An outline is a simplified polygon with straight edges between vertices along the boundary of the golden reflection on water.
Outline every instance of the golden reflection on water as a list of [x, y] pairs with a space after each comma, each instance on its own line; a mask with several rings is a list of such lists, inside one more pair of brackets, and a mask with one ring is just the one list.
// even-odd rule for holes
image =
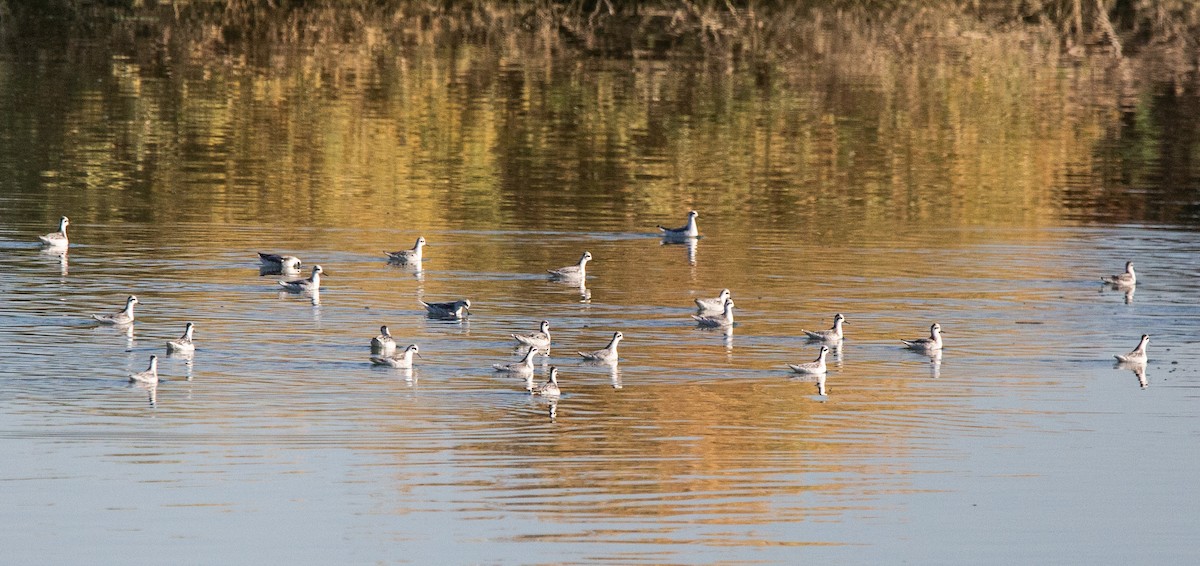
[[[216, 447], [203, 457], [218, 473], [189, 480], [206, 497], [243, 480], [234, 474], [315, 476], [302, 493], [332, 508], [322, 462], [358, 477], [333, 479], [353, 504], [386, 506], [389, 518], [432, 507], [497, 539], [678, 545], [663, 561], [696, 558], [685, 547], [873, 544], [850, 529], [813, 536], [774, 527], [906, 518], [896, 507], [929, 489], [921, 478], [955, 468], [962, 438], [994, 439], [1012, 428], [1063, 430], [1065, 418], [1035, 396], [1078, 393], [1073, 372], [1105, 356], [1096, 321], [1150, 324], [1131, 299], [1085, 287], [1132, 249], [1096, 244], [1111, 234], [1073, 230], [1064, 164], [1089, 163], [1109, 118], [1073, 101], [1087, 68], [1023, 67], [1018, 53], [897, 68], [882, 66], [847, 78], [817, 64], [767, 81], [744, 69], [727, 74], [683, 62], [520, 59], [485, 49], [440, 50], [422, 47], [406, 53], [284, 54], [270, 70], [193, 60], [165, 75], [121, 57], [67, 94], [59, 114], [61, 146], [47, 150], [33, 182], [14, 189], [4, 235], [14, 243], [65, 213], [75, 221], [71, 257], [7, 255], [5, 311], [36, 319], [0, 330], [0, 348], [14, 358], [46, 339], [63, 339], [73, 353], [9, 366], [15, 377], [52, 376], [14, 402], [25, 421], [7, 427], [43, 433], [36, 400], [62, 393], [92, 416], [48, 415], [45, 420], [115, 440], [105, 458], [178, 476], [192, 471], [163, 454], [143, 461], [109, 431], [137, 432], [142, 442]], [[191, 359], [163, 359], [164, 385], [146, 391], [158, 428], [145, 432], [146, 403], [122, 404], [76, 384], [109, 384], [188, 321], [196, 321], [199, 349]], [[511, 333], [527, 331], [542, 319], [554, 320], [555, 350], [537, 365], [536, 382], [557, 364], [564, 392], [560, 400], [530, 399], [519, 380], [492, 374], [491, 364], [513, 358]], [[835, 312], [846, 313], [848, 338], [835, 349], [827, 379], [795, 379], [785, 365], [815, 355], [798, 329], [823, 327]], [[320, 292], [287, 294], [257, 268], [256, 252], [292, 254], [329, 269]], [[365, 344], [381, 324], [423, 351], [413, 370], [371, 368]], [[133, 291], [145, 302], [136, 330], [91, 329], [80, 317]], [[739, 322], [727, 331], [697, 329], [692, 300], [732, 288]], [[575, 356], [620, 329], [627, 337], [617, 367], [586, 366]], [[934, 321], [946, 327], [947, 353], [930, 356], [902, 350], [899, 339], [920, 335]], [[698, 209], [702, 239], [665, 245], [653, 226], [679, 224], [689, 209]], [[416, 301], [472, 300], [471, 316], [461, 321], [430, 320]], [[594, 254], [587, 281], [565, 286], [545, 274], [584, 251]], [[405, 248], [419, 236], [429, 240], [420, 266], [389, 266], [382, 250]], [[1186, 309], [1187, 280], [1145, 299]], [[1135, 249], [1165, 269], [1169, 247], [1143, 243]], [[1038, 401], [993, 412], [1014, 390]], [[24, 164], [21, 144], [7, 144], [6, 162]], [[512, 526], [531, 517], [569, 527]], [[270, 503], [241, 493], [247, 507]]]

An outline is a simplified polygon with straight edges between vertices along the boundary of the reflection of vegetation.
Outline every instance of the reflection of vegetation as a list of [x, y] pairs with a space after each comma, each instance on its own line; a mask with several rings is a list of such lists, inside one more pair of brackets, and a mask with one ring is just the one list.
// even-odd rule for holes
[[[288, 218], [320, 225], [350, 221], [379, 225], [384, 211], [362, 212], [357, 201], [386, 202], [412, 220], [435, 225], [455, 218], [548, 225], [561, 216], [556, 208], [530, 205], [552, 199], [564, 206], [595, 209], [600, 198], [615, 221], [641, 227], [696, 201], [755, 207], [771, 222], [804, 220], [824, 234], [919, 220], [927, 223], [1038, 224], [1076, 205], [1167, 221], [1187, 210], [1116, 204], [1128, 179], [1154, 184], [1169, 170], [1190, 190], [1190, 169], [1161, 166], [1164, 156], [1185, 159], [1196, 135], [1163, 125], [1187, 112], [1153, 93], [1187, 88], [1188, 58], [1171, 54], [1191, 41], [1197, 10], [1184, 3], [1142, 1], [1131, 7], [1093, 0], [1027, 2], [641, 2], [389, 2], [277, 1], [134, 3], [134, 7], [65, 0], [41, 5], [0, 1], [10, 46], [18, 53], [55, 43], [64, 66], [14, 67], [0, 83], [8, 94], [0, 111], [16, 122], [0, 143], [8, 164], [57, 158], [26, 184], [88, 188], [80, 208], [135, 212], [139, 201], [192, 212], [197, 219]], [[1115, 45], [1121, 45], [1121, 63], [1111, 63]]]
[[1126, 51], [1184, 49], [1195, 46], [1200, 24], [1200, 5], [1187, 0], [801, 0], [650, 0], [627, 2], [608, 0], [449, 1], [283, 0], [184, 0], [162, 4], [132, 0], [47, 0], [40, 2], [0, 0], [0, 22], [9, 36], [106, 33], [119, 40], [160, 31], [173, 35], [180, 32], [194, 45], [227, 46], [243, 43], [402, 43], [483, 41], [499, 43], [524, 34], [549, 49], [566, 48], [617, 55], [697, 53], [772, 59], [806, 55], [826, 49], [821, 31], [868, 35], [881, 44], [902, 47], [920, 39], [969, 33], [1010, 31], [1018, 27], [1053, 35], [1067, 47], [1100, 46], [1120, 54]]

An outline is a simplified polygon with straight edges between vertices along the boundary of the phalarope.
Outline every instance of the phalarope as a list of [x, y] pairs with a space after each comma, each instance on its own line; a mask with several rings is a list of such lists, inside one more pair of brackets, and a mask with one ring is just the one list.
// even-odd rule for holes
[[1119, 287], [1130, 287], [1136, 285], [1136, 275], [1132, 261], [1127, 261], [1125, 268], [1125, 272], [1120, 274], [1103, 277], [1100, 278], [1104, 283]]
[[1149, 335], [1143, 333], [1137, 346], [1131, 351], [1124, 355], [1117, 355], [1113, 356], [1120, 362], [1129, 363], [1144, 363], [1148, 361], [1147, 346], [1150, 339]]
[[577, 264], [547, 271], [554, 279], [569, 280], [582, 280], [586, 279], [586, 273], [585, 266], [588, 261], [592, 260], [592, 256], [589, 251], [585, 251]]
[[66, 229], [70, 223], [68, 217], [62, 216], [59, 222], [59, 227], [57, 232], [47, 234], [39, 236], [39, 240], [45, 245], [54, 248], [68, 247], [69, 243]]
[[540, 327], [538, 332], [526, 334], [510, 334], [510, 336], [519, 342], [526, 345], [540, 350], [544, 350], [549, 348], [551, 344], [551, 338], [549, 330], [550, 323], [546, 320], [540, 321]]
[[407, 346], [401, 351], [391, 356], [371, 356], [370, 359], [374, 365], [386, 365], [394, 368], [409, 369], [413, 368], [413, 355], [420, 357], [418, 345], [412, 344]]
[[901, 340], [908, 348], [920, 351], [927, 351], [940, 350], [943, 345], [941, 335], [941, 329], [940, 324], [934, 323], [930, 328], [930, 337], [911, 340]]
[[279, 285], [289, 292], [309, 292], [314, 293], [319, 291], [323, 268], [319, 265], [315, 265], [309, 278], [292, 281], [279, 281]]
[[612, 339], [606, 347], [602, 349], [589, 352], [577, 352], [586, 360], [610, 362], [614, 362], [618, 360], [618, 344], [623, 338], [623, 333], [618, 331], [613, 334]]
[[393, 355], [396, 349], [397, 345], [387, 326], [385, 325], [380, 327], [380, 334], [371, 339], [371, 353], [380, 355], [389, 356]]
[[535, 348], [529, 348], [526, 352], [524, 356], [520, 361], [512, 363], [501, 363], [493, 364], [493, 368], [497, 371], [501, 371], [521, 375], [531, 375], [534, 370], [534, 357], [536, 350]]
[[148, 369], [142, 372], [132, 374], [128, 377], [130, 382], [145, 384], [157, 384], [159, 380], [157, 372], [157, 355], [152, 355], [151, 354]]
[[193, 340], [193, 336], [194, 326], [192, 322], [186, 323], [184, 334], [179, 339], [171, 340], [166, 343], [168, 352], [175, 352], [186, 353], [193, 352], [195, 348]]
[[548, 381], [544, 383], [535, 385], [528, 390], [534, 395], [551, 396], [560, 396], [560, 390], [557, 380], [558, 368], [551, 365], [550, 374]]
[[827, 372], [826, 359], [830, 347], [822, 345], [820, 349], [818, 357], [814, 361], [797, 364], [787, 364], [791, 369], [797, 373], [804, 374], [824, 374]]
[[401, 250], [393, 252], [383, 252], [388, 256], [389, 261], [401, 264], [418, 263], [422, 262], [423, 252], [423, 248], [426, 244], [425, 237], [419, 237], [416, 241], [414, 247], [408, 250]]
[[828, 330], [812, 331], [802, 330], [810, 340], [817, 341], [836, 342], [843, 339], [843, 330], [842, 326], [846, 318], [840, 313], [836, 313], [833, 319], [833, 327]]
[[133, 323], [135, 319], [134, 310], [134, 305], [140, 303], [136, 296], [130, 295], [127, 299], [124, 309], [114, 314], [99, 314], [91, 315], [94, 319], [103, 324], [118, 325], [127, 325]]
[[300, 259], [294, 256], [286, 255], [270, 254], [258, 252], [262, 270], [270, 272], [277, 272], [283, 274], [287, 274], [298, 273], [302, 263]]
[[660, 225], [657, 226], [662, 233], [663, 239], [681, 241], [699, 236], [696, 220], [699, 213], [693, 210], [688, 212], [688, 219], [685, 225], [679, 228], [670, 228]]
[[720, 293], [718, 297], [710, 299], [706, 298], [698, 298], [694, 300], [700, 314], [707, 312], [722, 312], [724, 307], [725, 302], [731, 298], [731, 294], [729, 289], [723, 289]]
[[471, 306], [471, 302], [466, 299], [462, 299], [452, 302], [442, 302], [428, 303], [421, 300], [417, 301], [427, 309], [427, 316], [434, 318], [453, 319], [461, 319], [466, 317]]
[[708, 316], [692, 315], [692, 318], [696, 320], [699, 326], [708, 328], [731, 327], [734, 323], [734, 314], [733, 316], [734, 302], [732, 299], [727, 299], [724, 305], [722, 316]]

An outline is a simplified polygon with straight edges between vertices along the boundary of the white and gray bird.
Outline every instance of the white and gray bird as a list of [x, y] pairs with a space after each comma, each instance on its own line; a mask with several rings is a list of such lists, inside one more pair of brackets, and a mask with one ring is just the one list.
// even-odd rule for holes
[[413, 355], [420, 357], [418, 345], [412, 344], [407, 346], [401, 351], [389, 356], [371, 356], [370, 359], [373, 364], [378, 365], [386, 365], [394, 368], [409, 369], [413, 367]]
[[1109, 276], [1101, 277], [1102, 282], [1118, 287], [1131, 287], [1136, 285], [1137, 280], [1133, 262], [1127, 261], [1124, 273]]
[[157, 361], [158, 359], [156, 355], [152, 355], [151, 354], [148, 369], [142, 372], [132, 374], [128, 377], [130, 382], [144, 384], [157, 384], [159, 380], [157, 372]]
[[193, 323], [188, 322], [185, 327], [185, 331], [181, 337], [177, 339], [168, 341], [166, 347], [168, 352], [190, 353], [195, 350], [193, 338], [194, 327]]
[[911, 340], [901, 340], [908, 348], [920, 351], [931, 351], [940, 350], [943, 345], [941, 334], [941, 327], [937, 322], [930, 326], [930, 337]]
[[832, 329], [815, 331], [801, 330], [807, 335], [808, 339], [815, 341], [836, 342], [843, 339], [843, 330], [842, 326], [845, 321], [845, 317], [840, 313], [836, 313], [833, 319], [833, 324]]
[[691, 315], [700, 327], [711, 328], [732, 327], [734, 323], [734, 301], [728, 298], [724, 304], [723, 314], [719, 316], [713, 316]]
[[1130, 352], [1124, 355], [1115, 355], [1114, 357], [1120, 362], [1134, 364], [1142, 364], [1148, 361], [1147, 347], [1150, 339], [1149, 335], [1143, 333], [1137, 346]]
[[586, 277], [586, 263], [593, 259], [589, 251], [585, 251], [577, 264], [556, 269], [546, 270], [554, 279], [574, 281], [583, 281]]
[[820, 349], [818, 356], [815, 361], [796, 364], [787, 364], [796, 373], [812, 375], [823, 374], [827, 373], [826, 358], [830, 347], [822, 345]]
[[694, 299], [699, 314], [723, 312], [725, 302], [731, 298], [731, 293], [729, 289], [723, 289], [716, 298], [700, 298]]
[[550, 323], [546, 320], [541, 320], [538, 332], [523, 334], [510, 334], [511, 337], [522, 344], [541, 350], [545, 350], [549, 348], [551, 344], [551, 336], [549, 331]]
[[312, 269], [312, 273], [309, 278], [301, 279], [293, 281], [279, 281], [279, 285], [288, 291], [297, 293], [302, 292], [314, 293], [319, 291], [323, 269], [320, 265], [315, 265]]
[[425, 307], [428, 316], [432, 318], [453, 319], [461, 319], [466, 317], [471, 306], [471, 302], [465, 298], [451, 302], [441, 302], [429, 303], [419, 300], [418, 302]]
[[371, 347], [371, 353], [377, 355], [390, 356], [394, 354], [397, 346], [396, 342], [390, 333], [388, 326], [384, 325], [380, 327], [380, 334], [372, 338], [370, 343]]
[[402, 264], [417, 264], [421, 262], [423, 257], [423, 248], [426, 244], [426, 239], [420, 236], [416, 241], [414, 247], [410, 249], [391, 252], [384, 252], [388, 257], [390, 262]]
[[94, 319], [102, 324], [117, 325], [127, 325], [133, 323], [135, 319], [134, 305], [140, 303], [136, 296], [131, 295], [127, 298], [125, 307], [119, 312], [112, 314], [97, 314], [91, 315]]
[[679, 228], [670, 228], [660, 225], [657, 226], [662, 233], [662, 237], [667, 240], [683, 241], [689, 239], [698, 237], [699, 235], [696, 219], [699, 213], [693, 210], [688, 212], [688, 218], [686, 224]]
[[501, 363], [493, 364], [494, 370], [520, 375], [532, 375], [534, 368], [534, 357], [536, 352], [536, 348], [529, 348], [521, 360], [517, 362], [509, 363]]
[[549, 378], [545, 383], [537, 384], [528, 390], [534, 395], [551, 396], [560, 396], [560, 391], [557, 379], [558, 370], [557, 367], [551, 366]]
[[261, 269], [267, 272], [273, 272], [283, 274], [297, 274], [302, 263], [300, 259], [295, 256], [272, 254], [257, 252], [260, 259]]
[[608, 362], [616, 362], [618, 359], [618, 344], [624, 337], [622, 332], [618, 331], [613, 334], [612, 339], [606, 347], [602, 349], [589, 352], [578, 352], [585, 360]]
[[68, 217], [64, 216], [60, 218], [58, 231], [51, 233], [39, 236], [39, 239], [43, 244], [52, 248], [61, 248], [68, 247], [69, 243], [67, 235], [67, 227], [70, 223]]

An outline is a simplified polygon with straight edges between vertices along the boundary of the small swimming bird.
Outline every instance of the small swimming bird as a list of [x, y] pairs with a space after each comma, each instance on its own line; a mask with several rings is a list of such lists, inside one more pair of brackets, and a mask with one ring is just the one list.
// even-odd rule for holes
[[829, 351], [828, 346], [821, 346], [818, 357], [814, 361], [797, 364], [787, 364], [791, 369], [797, 373], [810, 375], [823, 374], [827, 373], [826, 358]]
[[130, 382], [145, 384], [157, 384], [159, 380], [157, 373], [157, 355], [150, 355], [149, 365], [146, 371], [132, 374], [128, 377]]
[[423, 253], [423, 248], [426, 244], [425, 237], [419, 237], [416, 242], [413, 248], [408, 250], [401, 250], [393, 252], [383, 252], [388, 256], [389, 261], [402, 264], [419, 263], [422, 261]]
[[688, 212], [688, 219], [685, 225], [679, 228], [670, 228], [660, 225], [657, 226], [662, 233], [663, 239], [676, 240], [681, 240], [699, 237], [698, 228], [696, 222], [699, 213], [693, 210]]
[[58, 231], [44, 235], [39, 236], [40, 241], [45, 245], [56, 248], [67, 247], [69, 243], [66, 231], [67, 227], [70, 223], [68, 217], [62, 216], [60, 219]]
[[707, 312], [719, 312], [723, 311], [725, 302], [731, 298], [731, 294], [729, 289], [723, 289], [720, 293], [718, 297], [710, 299], [706, 298], [698, 298], [694, 300], [700, 314]]
[[323, 269], [320, 265], [315, 265], [309, 278], [292, 281], [279, 281], [279, 285], [289, 292], [319, 292], [321, 276]]
[[540, 321], [540, 327], [538, 332], [526, 334], [510, 334], [510, 336], [519, 342], [526, 345], [540, 350], [544, 350], [549, 348], [551, 344], [551, 338], [549, 330], [550, 323], [546, 320]]
[[584, 359], [588, 360], [610, 362], [614, 362], [618, 360], [618, 344], [623, 338], [623, 333], [618, 331], [613, 334], [612, 339], [606, 347], [602, 349], [590, 352], [578, 352]]
[[385, 356], [389, 356], [393, 355], [396, 349], [397, 345], [387, 326], [385, 325], [380, 327], [380, 334], [371, 339], [371, 353]]
[[1132, 351], [1124, 355], [1116, 355], [1114, 356], [1119, 362], [1140, 364], [1148, 361], [1147, 346], [1150, 339], [1148, 334], [1142, 335], [1138, 344]]
[[1100, 278], [1104, 283], [1119, 287], [1128, 287], [1136, 285], [1136, 276], [1132, 261], [1127, 261], [1124, 273], [1120, 274], [1103, 277]]
[[564, 267], [558, 269], [546, 270], [554, 279], [567, 280], [582, 280], [586, 279], [586, 273], [585, 266], [588, 261], [592, 260], [592, 256], [589, 251], [585, 251], [579, 260], [578, 264]]
[[394, 368], [407, 369], [413, 367], [413, 355], [420, 357], [418, 345], [412, 344], [407, 346], [400, 352], [391, 356], [371, 356], [370, 359], [374, 365], [386, 365]]
[[194, 326], [192, 322], [186, 323], [184, 334], [179, 339], [167, 341], [167, 351], [185, 353], [193, 352], [195, 348], [193, 340], [193, 336]]
[[691, 315], [695, 319], [700, 327], [714, 328], [723, 327], [731, 327], [734, 323], [734, 314], [733, 316], [734, 302], [732, 299], [727, 299], [724, 305], [722, 316], [709, 316]]
[[133, 323], [135, 319], [134, 310], [134, 305], [140, 303], [136, 296], [130, 295], [127, 299], [124, 309], [114, 314], [99, 314], [91, 315], [94, 319], [103, 324], [118, 325], [125, 325]]
[[908, 348], [920, 351], [927, 351], [940, 350], [943, 345], [941, 335], [941, 328], [938, 323], [934, 323], [930, 328], [930, 337], [911, 340], [901, 340]]
[[470, 300], [465, 299], [461, 299], [453, 302], [445, 302], [427, 303], [421, 300], [417, 301], [427, 309], [427, 316], [434, 318], [455, 319], [461, 319], [466, 317], [471, 306]]
[[558, 368], [551, 365], [549, 378], [547, 382], [533, 386], [529, 390], [533, 395], [552, 396], [560, 396], [560, 390], [557, 380]]
[[493, 364], [493, 368], [497, 371], [501, 371], [521, 375], [531, 375], [534, 370], [534, 357], [536, 350], [535, 348], [529, 348], [526, 352], [524, 356], [520, 361], [512, 363], [501, 363]]
[[833, 327], [828, 330], [814, 331], [802, 330], [810, 340], [817, 341], [835, 342], [843, 339], [843, 330], [842, 326], [846, 318], [840, 313], [836, 313], [833, 319]]
[[294, 256], [286, 255], [270, 254], [259, 252], [261, 267], [265, 270], [277, 271], [281, 273], [298, 273], [300, 267], [302, 263], [300, 259]]

